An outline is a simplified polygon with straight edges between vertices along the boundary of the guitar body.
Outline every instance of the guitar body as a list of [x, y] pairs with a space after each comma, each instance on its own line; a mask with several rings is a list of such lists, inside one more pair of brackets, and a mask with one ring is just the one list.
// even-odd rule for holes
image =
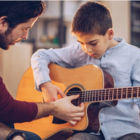
[[[94, 101], [92, 102], [85, 102], [85, 114], [83, 118], [76, 125], [72, 125], [69, 123], [58, 119], [51, 116], [32, 121], [33, 122], [20, 123], [16, 123], [15, 126], [16, 129], [20, 129], [33, 132], [37, 134], [43, 139], [55, 140], [58, 136], [67, 135], [66, 137], [69, 137], [72, 132], [72, 130], [81, 131], [92, 131], [96, 133], [100, 130], [99, 114], [101, 110], [105, 107], [114, 106], [117, 104], [117, 101], [113, 101], [99, 102]], [[114, 83], [113, 79], [110, 74], [106, 73], [108, 72], [103, 71], [98, 67], [94, 65], [88, 65], [72, 69], [70, 69], [64, 68], [55, 64], [50, 64], [49, 67], [50, 71], [51, 83], [57, 86], [68, 96], [72, 95], [77, 93], [78, 94], [85, 90], [93, 90], [108, 88], [112, 88], [114, 87]], [[25, 73], [21, 79], [17, 93], [17, 97], [16, 98], [17, 100], [33, 102], [42, 102], [43, 98], [42, 93], [35, 90], [33, 75], [32, 70], [30, 67]], [[78, 104], [74, 104], [79, 106], [80, 102], [79, 100]], [[60, 98], [59, 94], [57, 98]]]

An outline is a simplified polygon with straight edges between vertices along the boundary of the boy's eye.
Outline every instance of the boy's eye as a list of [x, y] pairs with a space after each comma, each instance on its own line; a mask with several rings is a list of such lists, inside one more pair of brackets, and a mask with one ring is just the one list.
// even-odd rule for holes
[[93, 46], [97, 45], [97, 43], [93, 43], [95, 44], [90, 44]]

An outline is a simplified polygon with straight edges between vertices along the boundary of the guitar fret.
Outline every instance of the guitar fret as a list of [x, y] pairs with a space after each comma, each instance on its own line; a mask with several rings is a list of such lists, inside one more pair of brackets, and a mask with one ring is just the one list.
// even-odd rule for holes
[[95, 89], [95, 101], [97, 101], [97, 100], [96, 97], [97, 99], [96, 91]]
[[106, 100], [106, 97], [107, 89], [104, 93], [103, 99]]
[[134, 94], [133, 91], [134, 93], [134, 89], [132, 87], [131, 93], [131, 97], [129, 98], [132, 98]]
[[85, 102], [87, 102], [87, 90], [85, 93]]
[[86, 102], [88, 102], [88, 92], [90, 91], [87, 91], [86, 94]]
[[103, 95], [105, 101], [106, 99], [107, 101], [106, 96], [109, 90], [107, 88], [104, 93], [104, 97]]
[[99, 101], [99, 99], [98, 90], [96, 90], [97, 101]]
[[93, 101], [96, 101], [96, 94], [94, 89], [94, 93], [93, 91], [94, 95], [93, 96]]
[[114, 98], [112, 90], [108, 90], [111, 96], [111, 100], [115, 99]]
[[89, 103], [90, 99], [90, 91], [88, 91], [87, 96], [88, 96], [87, 100]]
[[137, 92], [137, 87], [133, 87], [133, 93], [132, 97], [138, 97]]
[[102, 95], [104, 91], [105, 90], [100, 90], [100, 101], [102, 101]]
[[112, 100], [113, 99], [112, 95], [113, 94], [109, 92], [109, 100]]
[[117, 89], [115, 89], [113, 90], [115, 95], [116, 95], [116, 99], [118, 100], [118, 94]]
[[94, 95], [91, 90], [91, 97], [93, 102], [94, 100], [94, 98], [93, 97]]
[[126, 98], [128, 98], [128, 88], [126, 88]]
[[137, 87], [137, 99], [139, 96], [139, 87]]
[[90, 91], [88, 91], [88, 103], [90, 100]]
[[90, 103], [92, 100], [92, 91], [90, 89]]
[[86, 91], [84, 91], [84, 97], [83, 95], [84, 98], [83, 99], [85, 103], [85, 99]]
[[121, 99], [123, 99], [123, 88], [121, 88]]
[[140, 88], [138, 86], [137, 91], [138, 97], [140, 97], [140, 89], [139, 91]]
[[114, 93], [114, 89], [110, 89], [110, 93], [112, 94], [113, 99], [116, 99], [116, 94]]
[[99, 97], [99, 101], [101, 101], [101, 90], [98, 90]]
[[100, 90], [100, 100], [102, 101], [103, 100], [102, 97], [104, 91], [105, 90], [101, 91], [103, 90]]
[[121, 99], [121, 88], [117, 90], [118, 94], [118, 99]]
[[116, 87], [116, 91], [117, 99], [119, 99], [118, 94], [118, 89]]
[[106, 95], [106, 100], [108, 100], [109, 92], [107, 92]]
[[128, 88], [128, 93], [127, 91], [128, 95], [127, 93], [127, 98], [131, 98], [132, 93], [131, 95], [132, 92], [132, 88]]
[[114, 99], [114, 92], [111, 92], [112, 96], [112, 99]]

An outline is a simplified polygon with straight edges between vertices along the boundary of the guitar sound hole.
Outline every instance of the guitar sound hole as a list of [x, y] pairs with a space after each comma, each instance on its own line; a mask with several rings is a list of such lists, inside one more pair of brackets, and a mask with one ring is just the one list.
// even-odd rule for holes
[[72, 90], [71, 88], [67, 94], [67, 96], [75, 95], [79, 94], [80, 95], [78, 99], [72, 100], [72, 104], [76, 106], [79, 106], [81, 103], [81, 98], [82, 94], [80, 93], [82, 93], [81, 89], [77, 88], [72, 88]]
[[[79, 106], [81, 102], [81, 98], [79, 98], [83, 95], [81, 93], [83, 92], [78, 88], [73, 88], [69, 90], [67, 94], [67, 96], [69, 96], [79, 94], [80, 95], [78, 99], [72, 100], [72, 104], [76, 106]], [[53, 122], [51, 123], [58, 124], [63, 124], [67, 122], [65, 121], [55, 117], [53, 117]]]

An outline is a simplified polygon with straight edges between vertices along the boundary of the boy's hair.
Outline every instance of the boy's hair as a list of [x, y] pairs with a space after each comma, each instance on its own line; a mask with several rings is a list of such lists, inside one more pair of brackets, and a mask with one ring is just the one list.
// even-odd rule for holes
[[45, 4], [41, 1], [0, 1], [0, 17], [5, 16], [5, 20], [9, 25], [10, 28], [13, 28], [17, 26], [18, 24], [26, 22], [30, 19], [38, 16], [41, 15], [45, 7]]
[[94, 34], [105, 35], [108, 29], [111, 28], [112, 28], [112, 19], [110, 13], [110, 11], [104, 6], [95, 2], [87, 2], [81, 6], [76, 13], [73, 19], [71, 31], [74, 34], [80, 33], [85, 34]]

